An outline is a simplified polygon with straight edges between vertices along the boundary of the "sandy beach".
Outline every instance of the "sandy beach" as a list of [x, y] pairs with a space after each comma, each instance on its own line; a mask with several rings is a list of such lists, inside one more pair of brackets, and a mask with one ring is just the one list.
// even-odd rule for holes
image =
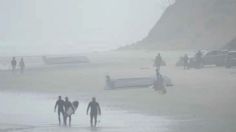
[[[175, 63], [183, 52], [165, 51], [161, 52], [163, 57], [167, 63], [167, 66], [161, 68], [161, 73], [171, 78], [175, 86], [167, 88], [167, 94], [163, 95], [156, 92], [151, 88], [126, 89], [118, 90], [105, 90], [105, 76], [109, 74], [113, 78], [148, 76], [155, 76], [155, 70], [153, 66], [153, 60], [157, 52], [151, 51], [115, 51], [117, 52], [94, 53], [86, 55], [90, 59], [91, 63], [74, 65], [46, 66], [41, 62], [37, 62], [41, 65], [30, 67], [30, 61], [25, 60], [27, 69], [24, 74], [17, 73], [13, 73], [7, 69], [0, 70], [0, 102], [1, 106], [0, 113], [0, 131], [7, 132], [12, 131], [29, 132], [54, 131], [58, 132], [69, 131], [85, 131], [118, 132], [122, 131], [155, 132], [223, 132], [232, 132], [236, 131], [236, 116], [235, 112], [236, 108], [236, 88], [236, 68], [228, 69], [221, 67], [208, 66], [202, 69], [195, 69], [185, 70], [181, 67], [175, 67]], [[56, 100], [59, 95], [69, 97], [71, 101], [76, 100], [81, 101], [78, 110], [72, 118], [72, 128], [58, 127], [57, 114], [52, 111]], [[87, 104], [94, 95], [102, 107], [102, 115], [99, 119], [98, 128], [89, 128], [89, 118], [86, 114], [86, 110]]]

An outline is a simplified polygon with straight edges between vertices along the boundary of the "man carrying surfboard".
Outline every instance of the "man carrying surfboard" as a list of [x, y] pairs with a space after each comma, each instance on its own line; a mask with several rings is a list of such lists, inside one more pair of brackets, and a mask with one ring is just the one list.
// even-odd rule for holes
[[64, 102], [61, 98], [61, 96], [59, 96], [57, 101], [56, 102], [54, 109], [54, 111], [55, 113], [57, 108], [58, 115], [59, 125], [61, 125], [61, 120], [60, 116], [61, 114], [64, 120]]
[[[65, 107], [64, 121], [64, 125], [67, 126], [67, 118], [69, 118], [69, 126], [71, 126], [71, 115], [74, 114], [75, 110], [72, 104], [69, 100], [68, 97], [65, 97], [64, 107]], [[72, 110], [72, 112], [68, 112], [71, 111]]]
[[[101, 110], [98, 102], [96, 102], [96, 98], [94, 97], [93, 97], [91, 102], [89, 102], [87, 109], [87, 116], [90, 108], [90, 123], [91, 127], [95, 126], [96, 128], [97, 120], [97, 116], [98, 114], [101, 115]], [[93, 126], [93, 119], [95, 122]]]

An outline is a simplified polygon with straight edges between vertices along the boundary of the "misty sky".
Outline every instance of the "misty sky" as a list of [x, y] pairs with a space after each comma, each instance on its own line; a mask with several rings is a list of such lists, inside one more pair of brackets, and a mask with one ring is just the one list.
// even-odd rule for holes
[[12, 55], [17, 54], [27, 54], [34, 53], [38, 54], [51, 53], [74, 53], [91, 50], [92, 51], [114, 48], [140, 40], [147, 35], [148, 31], [152, 28], [168, 5], [168, 0], [0, 0], [0, 52], [6, 54]]

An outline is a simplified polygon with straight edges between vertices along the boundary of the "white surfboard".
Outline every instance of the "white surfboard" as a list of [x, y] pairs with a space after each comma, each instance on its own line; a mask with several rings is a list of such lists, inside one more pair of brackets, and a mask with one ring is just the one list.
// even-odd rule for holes
[[[77, 109], [79, 105], [79, 102], [77, 101], [73, 101], [72, 104], [73, 108], [71, 107], [70, 106], [66, 112], [66, 115], [70, 116], [70, 115], [74, 114], [74, 113]], [[74, 107], [74, 112], [73, 110]]]

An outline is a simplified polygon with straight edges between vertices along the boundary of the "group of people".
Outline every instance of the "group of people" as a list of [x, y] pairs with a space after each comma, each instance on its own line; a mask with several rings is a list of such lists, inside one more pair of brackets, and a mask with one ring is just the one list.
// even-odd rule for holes
[[[68, 114], [68, 110], [71, 108], [73, 112], [72, 113], [74, 114], [76, 109], [78, 108], [74, 108], [73, 104], [69, 101], [68, 96], [67, 98], [66, 96], [64, 101], [60, 95], [57, 100], [54, 108], [54, 112], [56, 112], [57, 110], [58, 116], [59, 125], [61, 126], [61, 115], [63, 118], [63, 122], [64, 126], [67, 126], [67, 121], [69, 118], [69, 128], [71, 125], [71, 114]], [[89, 112], [90, 109], [90, 123], [91, 127], [96, 127], [97, 123], [97, 116], [100, 115], [101, 115], [101, 111], [100, 106], [98, 102], [96, 102], [96, 98], [94, 97], [93, 96], [92, 101], [89, 102], [87, 109], [87, 116]]]
[[[17, 62], [15, 57], [13, 57], [11, 61], [12, 71], [13, 72], [15, 72], [17, 67]], [[25, 68], [25, 63], [23, 58], [21, 58], [19, 64], [20, 72], [23, 73]]]
[[193, 58], [189, 58], [187, 54], [184, 55], [184, 57], [182, 57], [183, 65], [184, 69], [195, 68], [202, 68], [204, 64], [203, 57], [203, 55], [201, 51], [198, 51]]

